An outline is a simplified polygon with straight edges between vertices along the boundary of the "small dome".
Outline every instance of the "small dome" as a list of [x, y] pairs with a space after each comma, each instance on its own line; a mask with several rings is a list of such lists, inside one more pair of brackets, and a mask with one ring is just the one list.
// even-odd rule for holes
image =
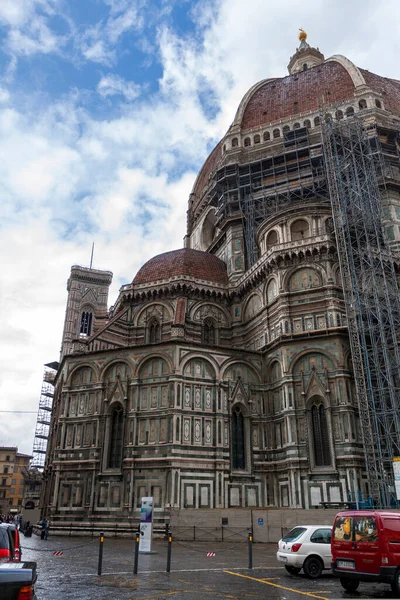
[[201, 280], [220, 285], [228, 285], [227, 266], [221, 259], [210, 253], [187, 248], [183, 248], [158, 255], [152, 258], [141, 267], [132, 282], [135, 285], [150, 283], [179, 276], [196, 280]]

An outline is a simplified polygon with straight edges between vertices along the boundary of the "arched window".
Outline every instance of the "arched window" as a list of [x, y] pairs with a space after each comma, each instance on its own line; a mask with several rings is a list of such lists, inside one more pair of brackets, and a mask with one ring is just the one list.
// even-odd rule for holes
[[308, 129], [312, 128], [311, 127], [311, 121], [308, 119], [307, 118], [304, 122], [304, 127], [306, 127]]
[[341, 110], [337, 110], [335, 114], [336, 120], [340, 120], [343, 119], [343, 111]]
[[314, 126], [319, 126], [320, 124], [320, 117], [316, 116], [318, 117], [315, 117], [314, 122]]
[[245, 470], [245, 423], [242, 411], [239, 407], [235, 407], [232, 414], [232, 468], [238, 470]]
[[[289, 125], [285, 125], [282, 130], [283, 134], [285, 134], [289, 132], [290, 130], [290, 129]], [[275, 135], [274, 136], [275, 138]]]
[[367, 107], [367, 103], [365, 99], [361, 99], [359, 102], [359, 106], [360, 110], [368, 108]]
[[263, 140], [266, 141], [270, 140], [270, 133], [269, 131], [265, 131], [263, 134]]
[[150, 323], [149, 322], [148, 333], [148, 340], [150, 344], [155, 344], [160, 342], [161, 340], [161, 330], [160, 325], [157, 319], [152, 319]]
[[277, 128], [273, 130], [273, 138], [279, 138], [280, 136], [280, 130]]
[[303, 65], [303, 71], [306, 71], [308, 69], [308, 65], [309, 64], [305, 63]]
[[233, 138], [232, 141], [232, 147], [237, 147], [238, 145], [238, 138]]
[[92, 312], [90, 311], [83, 311], [81, 317], [80, 334], [87, 335], [85, 336], [89, 336], [91, 335], [92, 327]]
[[314, 403], [311, 408], [312, 432], [313, 438], [315, 466], [327, 466], [331, 465], [331, 455], [329, 443], [329, 439], [327, 421], [325, 408], [322, 403]]
[[301, 127], [300, 123], [296, 122], [295, 124], [294, 122], [293, 129], [295, 130], [300, 128]]
[[353, 116], [354, 114], [354, 108], [352, 107], [348, 107], [346, 110], [346, 116], [349, 117]]
[[116, 404], [112, 409], [111, 415], [110, 432], [109, 453], [108, 468], [121, 468], [123, 439], [123, 409], [120, 404]]
[[293, 241], [300, 240], [306, 238], [310, 236], [309, 223], [304, 219], [299, 219], [294, 222], [291, 226], [291, 240]]
[[266, 239], [266, 247], [267, 251], [277, 244], [278, 242], [278, 235], [276, 231], [274, 230], [273, 230], [269, 232]]
[[256, 134], [254, 137], [254, 144], [259, 144], [261, 141], [260, 135]]
[[379, 99], [375, 99], [375, 104], [377, 108], [381, 109], [382, 107], [381, 101]]
[[208, 319], [204, 321], [202, 328], [202, 343], [206, 345], [212, 346], [215, 345], [216, 341], [216, 332], [214, 322], [210, 319]]
[[246, 137], [244, 140], [244, 146], [247, 147], [251, 145], [251, 141], [249, 137]]

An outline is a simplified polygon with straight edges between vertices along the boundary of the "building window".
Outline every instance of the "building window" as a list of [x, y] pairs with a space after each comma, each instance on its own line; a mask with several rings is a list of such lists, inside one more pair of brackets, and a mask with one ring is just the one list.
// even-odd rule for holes
[[[282, 130], [283, 134], [285, 134], [289, 132], [290, 132], [290, 128], [289, 125], [285, 125]], [[275, 138], [275, 135], [274, 136]]]
[[116, 469], [121, 467], [123, 436], [123, 407], [119, 404], [112, 409], [111, 416], [111, 423], [110, 438], [108, 467]]
[[280, 130], [278, 129], [274, 129], [273, 132], [273, 138], [279, 138], [280, 136]]
[[349, 117], [353, 116], [354, 114], [354, 108], [352, 107], [348, 107], [346, 110], [346, 116]]
[[343, 119], [343, 111], [341, 110], [337, 110], [335, 114], [336, 120], [340, 120]]
[[301, 128], [301, 127], [300, 123], [296, 122], [295, 124], [294, 122], [293, 129], [295, 130]]
[[311, 409], [312, 425], [312, 431], [314, 447], [314, 454], [315, 466], [327, 466], [331, 465], [331, 457], [329, 443], [329, 439], [325, 406], [321, 403], [317, 404], [314, 404]]
[[6, 457], [6, 462], [10, 462], [10, 457], [8, 454]]
[[161, 340], [161, 330], [160, 325], [157, 319], [152, 319], [150, 323], [149, 322], [148, 335], [148, 339], [150, 344], [155, 344], [160, 342]]
[[261, 140], [260, 135], [258, 135], [258, 134], [254, 136], [254, 144], [259, 144]]
[[246, 137], [244, 140], [244, 146], [247, 147], [251, 145], [251, 141], [249, 137]]
[[278, 235], [276, 231], [277, 230], [273, 230], [269, 232], [266, 239], [266, 248], [267, 252], [269, 250], [278, 243]]
[[9, 471], [9, 468], [8, 467], [4, 467], [3, 470], [3, 471], [6, 475]]
[[0, 485], [5, 486], [7, 485], [7, 479], [5, 478], [2, 479], [2, 484]]
[[270, 137], [270, 133], [269, 131], [265, 131], [263, 134], [263, 140], [265, 141], [269, 141], [271, 136]]
[[202, 329], [202, 343], [206, 345], [212, 346], [215, 345], [216, 341], [216, 331], [214, 323], [211, 319], [207, 319], [203, 324]]
[[91, 335], [92, 325], [92, 312], [88, 311], [83, 311], [85, 312], [82, 312], [81, 320], [80, 333], [81, 334], [89, 336]]
[[377, 108], [381, 109], [382, 107], [381, 101], [379, 99], [375, 99], [375, 104]]
[[314, 122], [314, 126], [319, 126], [320, 124], [320, 118], [318, 115], [316, 118], [315, 116]]
[[308, 119], [307, 118], [304, 122], [304, 127], [308, 128], [306, 129], [311, 129], [311, 121]]
[[365, 99], [361, 99], [359, 102], [359, 106], [360, 110], [368, 108], [367, 107], [367, 103]]
[[233, 411], [232, 418], [232, 467], [236, 470], [245, 470], [245, 423], [243, 414], [240, 408], [236, 407]]
[[232, 147], [237, 147], [238, 145], [238, 138], [233, 138], [232, 141]]
[[291, 226], [291, 237], [292, 241], [302, 240], [300, 239], [308, 238], [310, 235], [309, 222], [304, 219], [299, 219], [294, 222]]

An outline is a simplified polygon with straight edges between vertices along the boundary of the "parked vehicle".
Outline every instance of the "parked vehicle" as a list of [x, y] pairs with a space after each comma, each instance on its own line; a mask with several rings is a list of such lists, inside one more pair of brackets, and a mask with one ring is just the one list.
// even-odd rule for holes
[[294, 575], [298, 574], [302, 569], [307, 577], [314, 579], [320, 577], [324, 569], [330, 569], [332, 560], [331, 553], [331, 543], [332, 525], [305, 525], [295, 527], [278, 542], [277, 560], [284, 564], [286, 570], [289, 574]]
[[19, 529], [15, 525], [10, 523], [0, 523], [0, 562], [9, 561], [19, 562], [21, 559], [22, 550], [21, 549]]
[[332, 541], [332, 565], [333, 573], [339, 577], [342, 586], [346, 591], [353, 592], [358, 588], [360, 582], [381, 582], [390, 584], [396, 597], [400, 597], [400, 513], [384, 511], [361, 510], [340, 512], [335, 516]]
[[18, 564], [14, 562], [0, 563], [0, 596], [1, 600], [36, 600], [34, 588], [37, 578], [37, 562], [23, 562]]

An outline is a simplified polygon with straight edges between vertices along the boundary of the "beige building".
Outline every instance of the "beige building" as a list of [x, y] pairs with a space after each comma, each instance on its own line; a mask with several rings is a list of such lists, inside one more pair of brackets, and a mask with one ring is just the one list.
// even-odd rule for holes
[[25, 480], [29, 472], [29, 464], [32, 456], [18, 453], [18, 447], [0, 447], [0, 512], [4, 514], [10, 513], [16, 513], [20, 512], [23, 504], [25, 489]]
[[377, 192], [383, 219], [376, 212], [387, 249], [396, 253], [400, 242], [400, 162], [399, 157], [400, 83], [360, 69], [343, 55], [325, 59], [320, 50], [309, 47], [304, 35], [289, 65], [289, 75], [256, 83], [243, 97], [229, 130], [204, 163], [189, 198], [186, 247], [151, 258], [121, 290], [115, 304], [108, 308], [108, 291], [113, 273], [73, 265], [70, 276], [60, 364], [55, 382], [54, 401], [45, 469], [44, 508], [58, 525], [71, 522], [112, 524], [138, 522], [142, 496], [154, 496], [156, 522], [167, 520], [170, 509], [279, 507], [307, 508], [371, 495], [370, 482], [376, 481], [365, 461], [370, 451], [369, 422], [364, 409], [358, 362], [352, 365], [351, 351], [355, 348], [352, 305], [346, 304], [348, 282], [335, 206], [336, 198], [331, 171], [336, 162], [328, 155], [329, 135], [323, 123], [339, 128], [341, 123], [372, 135], [392, 175]]

